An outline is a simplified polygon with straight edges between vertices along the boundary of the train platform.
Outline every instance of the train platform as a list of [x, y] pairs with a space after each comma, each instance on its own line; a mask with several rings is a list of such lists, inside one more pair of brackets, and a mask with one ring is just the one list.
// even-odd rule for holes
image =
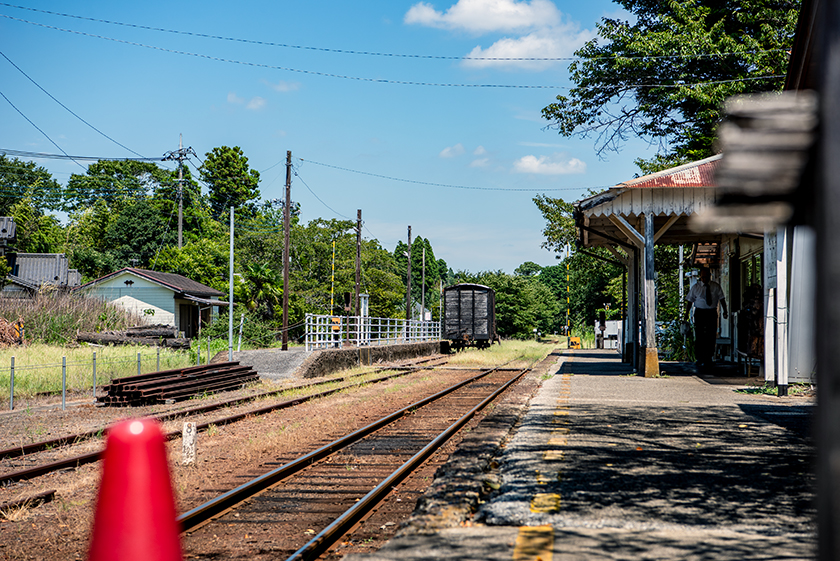
[[809, 424], [813, 401], [809, 399], [736, 393], [748, 381], [729, 368], [700, 377], [689, 365], [663, 362], [661, 378], [638, 377], [610, 350], [581, 350], [565, 352], [542, 378], [540, 386], [523, 410], [518, 424], [482, 476], [494, 490], [485, 496], [473, 518], [453, 527], [432, 528], [427, 524], [410, 524], [375, 554], [347, 556], [352, 561], [407, 561], [423, 559], [512, 560], [614, 560], [671, 559], [734, 560], [815, 558], [816, 539], [813, 464], [814, 451]]

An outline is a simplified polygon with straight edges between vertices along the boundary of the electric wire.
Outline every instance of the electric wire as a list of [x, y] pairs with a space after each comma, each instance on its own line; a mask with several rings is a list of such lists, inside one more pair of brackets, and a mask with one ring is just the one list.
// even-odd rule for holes
[[345, 215], [344, 215], [334, 209], [328, 205], [311, 189], [303, 178], [301, 178], [297, 170], [293, 165], [293, 170], [294, 175], [298, 178], [315, 198], [328, 209], [334, 213], [334, 214], [347, 220], [353, 220]]
[[[507, 192], [532, 192], [555, 191], [577, 191], [588, 188], [586, 187], [538, 188], [508, 188], [480, 187], [446, 184], [399, 178], [337, 166], [300, 158], [300, 160], [313, 164], [342, 171], [394, 181], [415, 184], [438, 187], [471, 190], [496, 191]], [[592, 189], [606, 189], [612, 186], [601, 186], [599, 187], [588, 187]]]
[[85, 169], [83, 165], [74, 159], [70, 156], [45, 132], [39, 127], [30, 119], [17, 107], [14, 104], [1, 90], [0, 92], [0, 96], [2, 96], [12, 107], [16, 111], [28, 122], [44, 136], [60, 151], [66, 156], [73, 161], [83, 169]]
[[136, 158], [126, 157], [83, 156], [63, 154], [56, 154], [0, 148], [0, 153], [13, 156], [40, 159], [49, 159], [89, 161], [148, 161], [150, 162], [163, 161], [160, 157], [155, 158], [141, 157]]
[[[16, 5], [0, 1], [1, 6], [94, 22], [159, 32], [264, 46], [342, 54], [399, 58], [446, 60], [503, 61], [568, 61], [583, 60], [579, 57], [481, 57], [442, 55], [407, 54], [318, 47], [280, 43], [177, 30], [76, 15]], [[766, 50], [735, 51], [720, 53], [708, 53], [661, 55], [619, 55], [600, 57], [593, 57], [597, 59], [668, 59], [718, 57], [749, 54], [767, 54], [781, 52], [788, 52], [788, 49], [770, 49]]]
[[74, 112], [51, 94], [39, 84], [18, 66], [1, 51], [0, 50], [0, 55], [4, 58], [22, 74], [44, 93], [63, 108], [71, 114], [96, 132], [119, 146], [141, 158], [144, 156], [122, 144], [103, 132]]
[[[331, 73], [244, 61], [191, 52], [172, 49], [130, 41], [53, 26], [17, 18], [1, 13], [0, 17], [32, 25], [78, 35], [175, 54], [240, 65], [332, 78], [368, 83], [431, 87], [491, 89], [602, 89], [613, 86], [594, 85], [590, 86], [572, 86], [528, 84], [479, 84], [431, 82], [377, 78], [370, 78]], [[679, 88], [692, 87], [783, 78], [786, 75], [767, 75], [751, 77], [690, 83], [662, 84], [638, 84], [624, 85], [621, 89], [654, 88]]]

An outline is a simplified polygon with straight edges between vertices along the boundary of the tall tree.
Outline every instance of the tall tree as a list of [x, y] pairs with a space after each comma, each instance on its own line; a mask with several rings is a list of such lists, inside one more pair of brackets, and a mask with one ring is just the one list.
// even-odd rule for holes
[[261, 196], [258, 188], [259, 180], [259, 172], [250, 168], [248, 162], [241, 148], [237, 146], [233, 147], [222, 146], [214, 148], [205, 155], [205, 160], [200, 169], [201, 178], [209, 187], [209, 200], [213, 216], [218, 219], [228, 212], [230, 207], [240, 209], [245, 214], [253, 214], [256, 209], [254, 202]]
[[28, 197], [36, 208], [42, 209], [57, 210], [61, 208], [62, 194], [61, 186], [53, 179], [49, 171], [33, 162], [27, 162], [14, 158], [9, 158], [4, 154], [0, 154], [0, 215], [8, 216], [11, 208], [21, 198]]
[[605, 17], [597, 26], [598, 37], [587, 42], [576, 54], [580, 59], [570, 65], [571, 79], [577, 85], [542, 110], [543, 117], [564, 136], [595, 136], [597, 153], [620, 149], [627, 138], [637, 136], [659, 146], [659, 153], [650, 160], [636, 160], [641, 170], [646, 173], [712, 155], [714, 131], [721, 118], [721, 105], [725, 98], [737, 94], [781, 89], [798, 18], [800, 0], [722, 0], [714, 3], [700, 0], [617, 0], [620, 5], [632, 14], [634, 22]]
[[81, 211], [102, 200], [110, 205], [152, 194], [165, 186], [173, 183], [172, 172], [150, 162], [114, 160], [101, 160], [88, 166], [88, 170], [84, 175], [76, 174], [71, 175], [66, 186], [64, 210], [71, 212]]

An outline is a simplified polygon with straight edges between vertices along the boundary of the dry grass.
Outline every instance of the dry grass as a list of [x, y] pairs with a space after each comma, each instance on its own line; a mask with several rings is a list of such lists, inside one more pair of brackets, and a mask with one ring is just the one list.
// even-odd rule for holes
[[110, 330], [119, 330], [142, 323], [140, 317], [114, 305], [99, 299], [86, 298], [81, 296], [57, 292], [40, 292], [34, 298], [28, 299], [5, 298], [0, 300], [0, 316], [10, 322], [22, 319], [24, 323], [26, 342], [65, 344], [74, 340], [78, 331], [95, 332]]
[[498, 344], [493, 344], [490, 348], [483, 350], [470, 349], [462, 351], [453, 356], [450, 361], [450, 365], [457, 365], [483, 367], [495, 366], [512, 361], [511, 366], [516, 367], [525, 367], [544, 358], [557, 347], [556, 343], [550, 342], [541, 342], [530, 340], [505, 340]]

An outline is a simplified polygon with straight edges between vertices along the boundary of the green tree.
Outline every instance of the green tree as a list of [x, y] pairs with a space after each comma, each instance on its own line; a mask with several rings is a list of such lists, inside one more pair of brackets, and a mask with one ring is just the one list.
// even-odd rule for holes
[[728, 0], [712, 3], [695, 0], [617, 0], [633, 17], [631, 22], [606, 17], [597, 25], [598, 37], [588, 42], [575, 53], [580, 58], [569, 67], [575, 87], [542, 110], [543, 117], [564, 136], [595, 136], [598, 155], [610, 150], [619, 150], [628, 137], [639, 137], [659, 146], [659, 154], [650, 160], [636, 160], [643, 174], [712, 155], [715, 129], [721, 118], [721, 104], [728, 96], [762, 91], [781, 90], [799, 14], [800, 0]]
[[248, 293], [246, 305], [249, 310], [257, 313], [258, 317], [265, 320], [273, 320], [275, 316], [275, 309], [282, 301], [282, 277], [266, 263], [249, 263], [244, 267], [243, 272], [244, 279], [248, 286]]
[[[425, 248], [425, 299], [427, 309], [431, 309], [435, 318], [439, 301], [439, 283], [444, 280], [448, 270], [445, 261], [435, 259], [433, 248], [429, 240], [418, 236], [412, 242], [411, 258], [412, 278], [412, 304], [419, 306], [423, 298], [423, 272], [424, 263], [423, 252]], [[405, 287], [407, 282], [408, 244], [399, 241], [394, 251], [394, 257], [398, 271], [403, 280], [403, 299], [405, 295]]]
[[520, 276], [524, 276], [528, 277], [538, 275], [542, 272], [543, 267], [533, 262], [529, 261], [524, 263], [515, 269], [514, 274]]
[[217, 219], [228, 213], [230, 206], [239, 209], [242, 214], [253, 214], [257, 208], [254, 202], [261, 196], [258, 188], [259, 180], [259, 172], [249, 167], [247, 158], [240, 147], [236, 146], [232, 148], [225, 146], [214, 148], [205, 155], [205, 160], [200, 169], [201, 180], [208, 185], [209, 191], [208, 198], [213, 217]]
[[544, 333], [556, 330], [559, 321], [560, 307], [558, 302], [547, 286], [532, 276], [511, 275], [499, 271], [474, 274], [463, 272], [458, 273], [458, 282], [470, 282], [488, 286], [495, 291], [496, 310], [496, 332], [503, 337], [524, 339], [534, 337], [534, 329]]
[[64, 210], [71, 212], [82, 211], [102, 200], [110, 206], [125, 200], [132, 200], [155, 193], [164, 186], [172, 185], [174, 179], [171, 171], [162, 168], [151, 162], [101, 160], [88, 166], [88, 170], [84, 175], [76, 174], [71, 175], [65, 190]]
[[26, 196], [21, 198], [10, 207], [9, 213], [15, 222], [16, 230], [16, 238], [14, 249], [21, 253], [53, 253], [62, 251], [64, 244], [64, 232], [55, 216], [46, 214], [38, 207], [32, 198]]
[[62, 188], [45, 168], [38, 166], [33, 162], [27, 162], [14, 158], [9, 158], [4, 154], [0, 154], [0, 215], [6, 216], [10, 214], [12, 206], [23, 197], [27, 197], [31, 200], [34, 207], [40, 209], [57, 210], [61, 208], [62, 196]]
[[229, 287], [229, 248], [227, 243], [209, 239], [203, 239], [187, 243], [180, 249], [175, 246], [164, 247], [152, 264], [154, 270], [179, 274], [226, 293]]
[[103, 235], [105, 246], [113, 256], [119, 267], [133, 266], [142, 267], [148, 267], [162, 247], [176, 241], [176, 232], [172, 229], [173, 224], [160, 215], [151, 201], [145, 197], [120, 205], [120, 213], [111, 221]]

